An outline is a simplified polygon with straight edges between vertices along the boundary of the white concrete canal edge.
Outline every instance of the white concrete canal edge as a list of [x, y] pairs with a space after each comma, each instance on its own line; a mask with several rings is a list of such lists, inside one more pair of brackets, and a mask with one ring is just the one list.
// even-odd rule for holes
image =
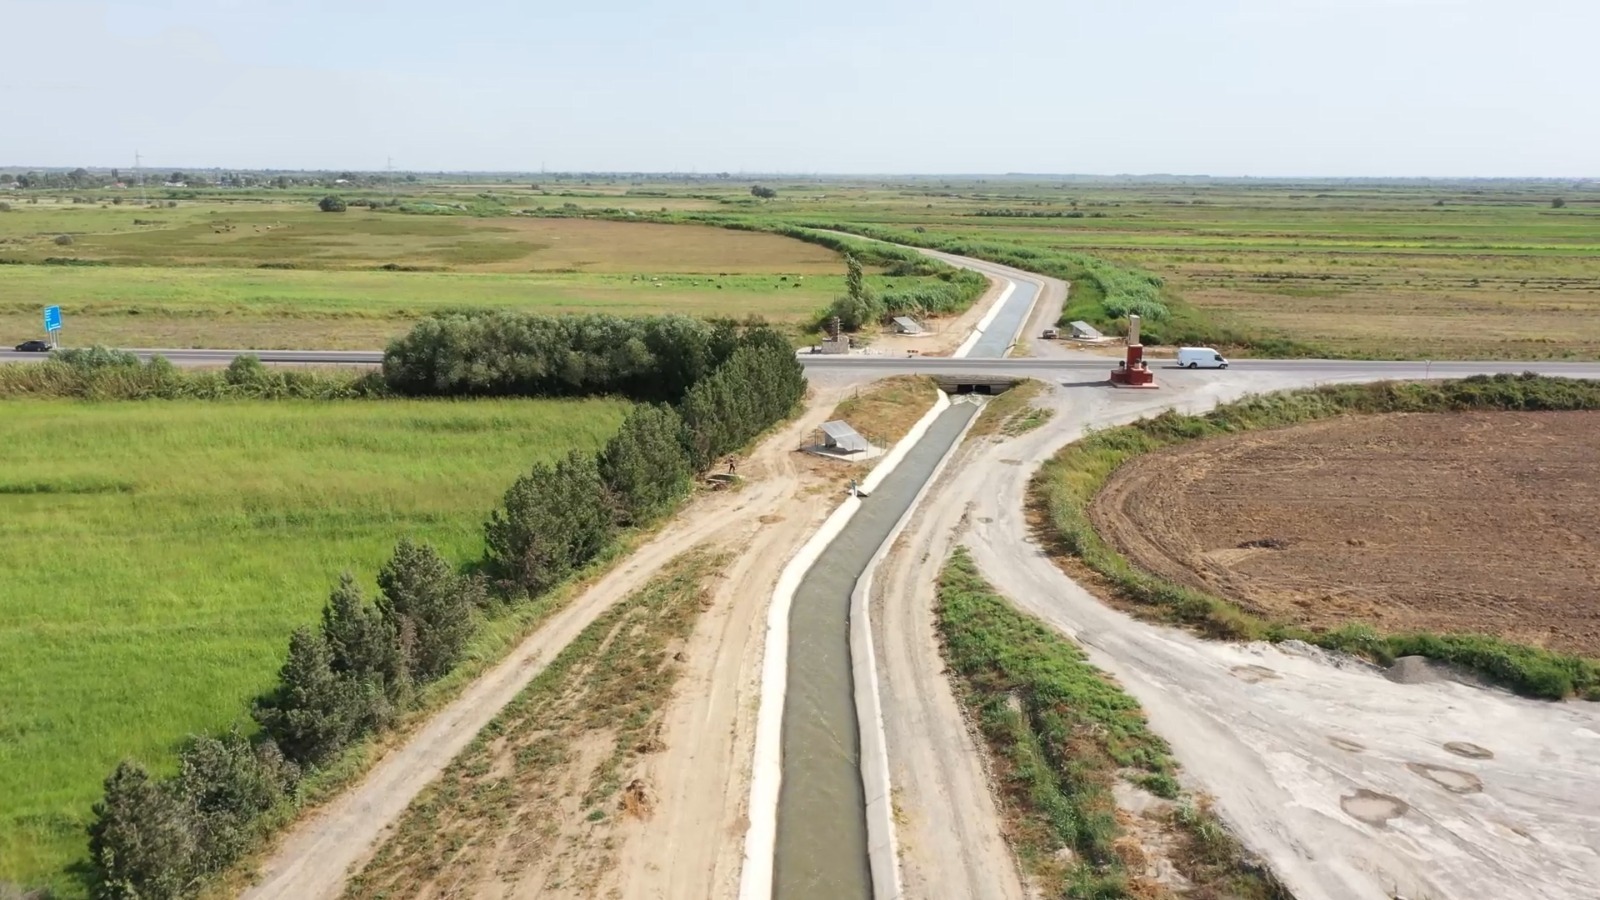
[[955, 358], [966, 358], [971, 351], [982, 338], [1011, 297], [1017, 286], [1016, 282], [1009, 278], [1005, 278], [1006, 286], [1000, 295], [976, 325], [968, 337], [952, 355]]
[[[778, 803], [782, 777], [782, 728], [787, 685], [790, 610], [795, 593], [808, 571], [831, 542], [841, 533], [862, 503], [857, 496], [848, 497], [791, 559], [779, 576], [768, 612], [750, 791], [739, 893], [740, 900], [771, 900], [773, 888]], [[914, 446], [920, 442], [933, 422], [952, 405], [947, 395], [940, 391], [932, 409], [897, 443], [864, 480], [860, 489], [869, 493], [895, 469]], [[882, 751], [884, 743], [880, 715], [873, 723], [876, 746]], [[887, 762], [885, 757], [883, 789], [888, 795]], [[896, 885], [898, 881], [898, 865], [892, 865]], [[874, 840], [869, 817], [869, 844]], [[874, 879], [876, 886], [878, 865], [873, 863]], [[875, 674], [873, 696], [876, 703]]]
[[861, 747], [860, 765], [865, 797], [869, 856], [875, 900], [901, 900], [902, 884], [895, 827], [891, 778], [879, 687], [870, 613], [871, 590], [877, 566], [888, 553], [964, 441], [981, 412], [970, 419], [935, 466], [899, 520], [881, 544], [856, 583], [851, 599], [850, 636], [853, 680]]

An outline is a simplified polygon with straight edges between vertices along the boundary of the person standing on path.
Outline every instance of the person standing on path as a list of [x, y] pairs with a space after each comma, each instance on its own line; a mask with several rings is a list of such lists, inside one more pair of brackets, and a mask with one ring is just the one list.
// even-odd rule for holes
[[730, 475], [736, 475], [736, 460], [734, 456], [730, 455], [727, 459], [727, 473]]

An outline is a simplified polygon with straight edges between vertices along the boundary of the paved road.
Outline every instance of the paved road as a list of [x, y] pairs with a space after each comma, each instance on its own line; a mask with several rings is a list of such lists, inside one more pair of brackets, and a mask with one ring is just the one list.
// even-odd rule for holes
[[[918, 374], [937, 375], [990, 374], [1085, 383], [1104, 381], [1114, 362], [1103, 356], [1079, 354], [1060, 359], [1014, 358], [1001, 359], [918, 357], [801, 355], [799, 359], [809, 372], [856, 376], [876, 374]], [[1600, 377], [1600, 363], [1473, 361], [1384, 361], [1240, 359], [1234, 362], [1231, 371], [1253, 374], [1279, 373], [1293, 377], [1336, 380], [1346, 378], [1456, 378], [1476, 374], [1535, 372], [1568, 377]], [[294, 365], [369, 366], [382, 363], [382, 351], [175, 349], [140, 349], [131, 351], [144, 358], [159, 354], [180, 365], [223, 366], [244, 353], [253, 353], [266, 363]], [[1228, 371], [1184, 372], [1159, 360], [1153, 364], [1164, 377], [1227, 378]], [[48, 358], [47, 354], [0, 351], [0, 362], [39, 362]]]

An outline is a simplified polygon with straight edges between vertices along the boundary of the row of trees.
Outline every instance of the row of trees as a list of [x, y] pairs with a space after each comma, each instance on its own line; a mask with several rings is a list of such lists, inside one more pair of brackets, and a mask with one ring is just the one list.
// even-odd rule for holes
[[[744, 330], [683, 319], [619, 320], [563, 331], [541, 317], [517, 317], [526, 335], [568, 334], [571, 365], [601, 367], [582, 349], [601, 325], [640, 337], [656, 367], [653, 374], [637, 359], [604, 377], [425, 380], [429, 393], [521, 393], [531, 396], [610, 392], [653, 401], [638, 404], [599, 453], [573, 452], [553, 465], [538, 464], [514, 482], [485, 524], [487, 576], [459, 572], [431, 546], [403, 539], [378, 574], [379, 595], [370, 601], [350, 574], [345, 574], [326, 600], [319, 625], [295, 630], [275, 688], [256, 702], [252, 714], [261, 731], [254, 742], [237, 729], [220, 739], [196, 738], [185, 748], [178, 776], [159, 781], [131, 760], [120, 764], [107, 779], [89, 834], [97, 897], [107, 900], [152, 900], [190, 896], [206, 878], [240, 858], [293, 809], [301, 774], [325, 767], [353, 743], [392, 726], [425, 687], [455, 669], [491, 607], [547, 592], [605, 552], [622, 529], [646, 525], [669, 513], [690, 492], [693, 476], [789, 414], [805, 393], [803, 371], [783, 336], [763, 326]], [[463, 316], [425, 322], [391, 348], [392, 374], [403, 385], [421, 362], [407, 355], [427, 346], [426, 363], [449, 371], [524, 372], [520, 365], [447, 338], [457, 328], [472, 330], [486, 317]], [[237, 381], [252, 378], [259, 363], [244, 363], [232, 375]], [[539, 343], [541, 353], [555, 353], [554, 345]]]
[[406, 395], [547, 396], [621, 395], [648, 402], [676, 403], [697, 383], [728, 359], [738, 344], [738, 327], [727, 321], [712, 324], [682, 316], [627, 318], [606, 315], [554, 316], [506, 312], [468, 313], [428, 318], [388, 346], [383, 366], [384, 377], [394, 390]]

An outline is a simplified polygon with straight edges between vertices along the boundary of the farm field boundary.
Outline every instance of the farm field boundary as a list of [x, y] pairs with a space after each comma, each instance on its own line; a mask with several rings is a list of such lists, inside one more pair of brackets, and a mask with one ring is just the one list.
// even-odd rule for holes
[[1562, 411], [1600, 409], [1600, 382], [1525, 376], [1483, 376], [1436, 384], [1400, 383], [1326, 387], [1250, 398], [1196, 417], [1168, 413], [1139, 423], [1098, 432], [1065, 448], [1041, 468], [1030, 489], [1030, 504], [1038, 538], [1066, 559], [1086, 565], [1131, 610], [1160, 619], [1188, 624], [1216, 637], [1234, 640], [1298, 640], [1387, 662], [1403, 656], [1423, 656], [1463, 667], [1529, 696], [1557, 699], [1575, 694], [1600, 700], [1600, 661], [1519, 644], [1492, 635], [1411, 633], [1383, 634], [1361, 623], [1328, 630], [1312, 630], [1292, 622], [1253, 614], [1232, 601], [1163, 578], [1135, 566], [1096, 531], [1089, 506], [1120, 465], [1142, 454], [1194, 440], [1251, 430], [1306, 423], [1346, 414], [1486, 410]]

